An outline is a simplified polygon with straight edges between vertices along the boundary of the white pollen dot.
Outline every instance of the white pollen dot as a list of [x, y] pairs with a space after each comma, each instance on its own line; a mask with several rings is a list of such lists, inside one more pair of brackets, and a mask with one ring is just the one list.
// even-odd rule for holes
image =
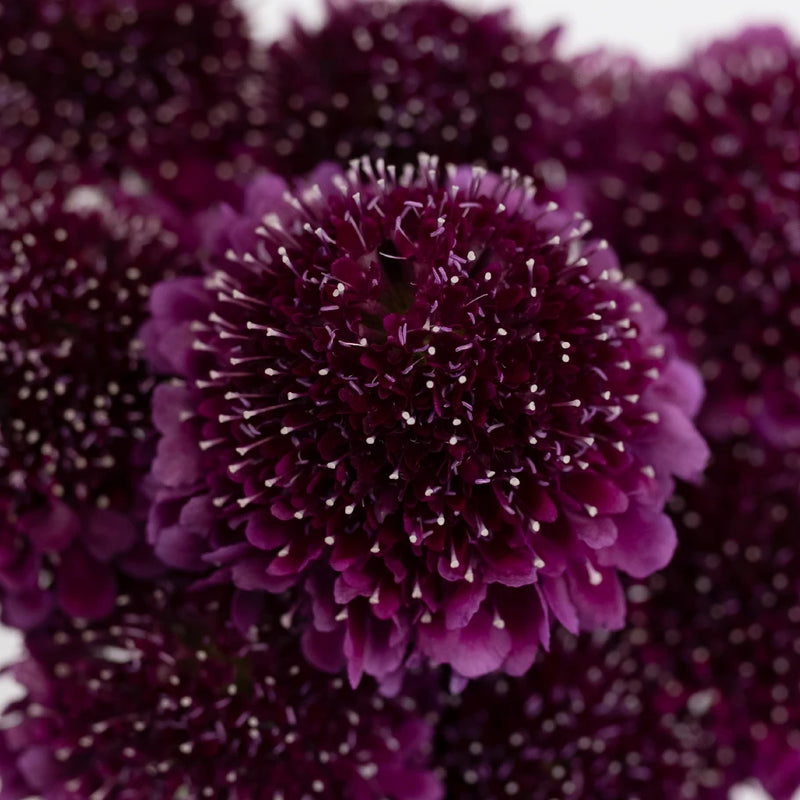
[[467, 381], [467, 377], [463, 375], [459, 376], [459, 377], [457, 382], [461, 385], [464, 385]]
[[488, 271], [484, 273], [484, 280], [486, 281], [490, 281], [492, 278], [492, 273]]
[[509, 480], [509, 482], [511, 486], [516, 488], [520, 485], [520, 481], [516, 476], [512, 476]]

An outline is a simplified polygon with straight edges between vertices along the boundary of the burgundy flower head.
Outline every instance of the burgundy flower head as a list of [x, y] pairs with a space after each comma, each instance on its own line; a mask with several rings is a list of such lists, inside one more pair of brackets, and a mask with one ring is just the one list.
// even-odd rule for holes
[[731, 781], [728, 772], [736, 751], [721, 725], [715, 733], [715, 722], [727, 719], [724, 701], [716, 689], [692, 693], [663, 665], [660, 652], [648, 649], [644, 630], [635, 626], [611, 637], [577, 638], [561, 630], [555, 635], [551, 652], [521, 679], [487, 677], [471, 683], [461, 694], [444, 698], [435, 757], [445, 770], [448, 796], [462, 800], [554, 800], [620, 800], [674, 800], [680, 798], [727, 800]]
[[[94, 616], [113, 608], [114, 584], [110, 562], [127, 559], [131, 568], [145, 569], [142, 539], [130, 515], [135, 511], [152, 444], [149, 402], [154, 381], [143, 362], [136, 332], [145, 315], [150, 288], [156, 281], [177, 273], [189, 263], [181, 237], [164, 221], [156, 204], [119, 196], [112, 198], [86, 187], [64, 200], [45, 194], [26, 202], [8, 196], [0, 206], [0, 525], [0, 582], [5, 622], [26, 627], [38, 623], [48, 613], [54, 596], [65, 610], [77, 616]], [[92, 203], [80, 208], [81, 198]]]
[[189, 0], [180, 3], [151, 0], [0, 0], [0, 91], [27, 92], [33, 100], [22, 114], [15, 112], [8, 133], [0, 136], [0, 163], [10, 158], [11, 166], [49, 189], [55, 178], [64, 184], [102, 172], [115, 174], [134, 169], [183, 206], [197, 208], [237, 194], [228, 182], [244, 164], [251, 98], [259, 82], [245, 20], [233, 0]]
[[567, 170], [591, 160], [596, 143], [588, 130], [608, 118], [616, 100], [600, 80], [596, 60], [571, 63], [557, 54], [557, 28], [537, 37], [520, 34], [512, 25], [507, 11], [478, 15], [437, 0], [423, 0], [402, 4], [375, 0], [345, 3], [329, 2], [326, 21], [320, 30], [306, 30], [299, 26], [268, 50], [264, 118], [266, 146], [263, 159], [272, 171], [284, 175], [305, 174], [321, 162], [334, 160], [346, 164], [351, 158], [367, 155], [401, 163], [415, 159], [420, 150], [454, 163], [480, 163], [498, 171], [507, 165], [535, 175], [545, 189], [564, 190]]
[[277, 591], [302, 584], [314, 600], [317, 630], [342, 630], [352, 681], [364, 672], [383, 677], [401, 667], [410, 647], [471, 677], [499, 668], [523, 673], [548, 639], [551, 614], [569, 628], [620, 627], [625, 616], [617, 569], [642, 577], [663, 566], [672, 554], [675, 533], [661, 509], [675, 474], [690, 478], [702, 468], [707, 450], [689, 420], [700, 394], [696, 372], [672, 357], [661, 328], [662, 316], [649, 297], [621, 278], [614, 256], [603, 244], [583, 238], [589, 224], [535, 202], [530, 181], [469, 168], [440, 170], [427, 158], [399, 170], [363, 160], [345, 175], [332, 168], [317, 174], [318, 183], [290, 195], [277, 177], [255, 182], [244, 215], [224, 214], [221, 246], [208, 277], [161, 283], [152, 293], [150, 339], [154, 360], [176, 376], [156, 389], [153, 414], [161, 435], [152, 475], [161, 486], [150, 520], [150, 538], [167, 564], [203, 571], [215, 566], [241, 589]]
[[715, 43], [692, 59], [683, 69], [653, 76], [629, 111], [631, 118], [612, 176], [601, 184], [606, 194], [603, 232], [609, 236], [627, 273], [651, 289], [667, 311], [673, 326], [684, 331], [684, 348], [699, 364], [709, 387], [709, 404], [702, 425], [710, 435], [742, 434], [753, 426], [779, 447], [800, 447], [800, 358], [795, 344], [800, 337], [800, 180], [796, 169], [800, 153], [800, 49], [776, 29], [752, 29], [734, 39]]
[[[133, 584], [130, 595], [119, 596], [114, 614], [108, 620], [85, 627], [69, 621], [28, 635], [28, 656], [11, 670], [28, 694], [7, 708], [2, 719], [2, 779], [24, 777], [28, 792], [49, 800], [106, 796], [123, 800], [226, 797], [235, 800], [300, 800], [314, 796], [346, 800], [441, 800], [442, 788], [426, 766], [432, 733], [413, 697], [401, 695], [391, 699], [376, 697], [370, 685], [353, 692], [342, 678], [325, 675], [304, 664], [295, 636], [278, 622], [283, 610], [273, 599], [262, 616], [269, 619], [240, 634], [214, 593], [181, 594], [165, 583], [159, 589]], [[240, 621], [258, 619], [250, 598], [239, 597]]]

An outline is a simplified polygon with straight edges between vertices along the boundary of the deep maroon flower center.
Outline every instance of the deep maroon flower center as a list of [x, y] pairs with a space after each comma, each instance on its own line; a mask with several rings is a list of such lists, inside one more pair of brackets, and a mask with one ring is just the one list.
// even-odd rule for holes
[[483, 179], [477, 170], [459, 188], [434, 176], [397, 184], [388, 172], [350, 187], [323, 202], [312, 193], [298, 204], [298, 221], [290, 227], [268, 217], [258, 231], [256, 251], [233, 259], [207, 283], [220, 302], [197, 334], [196, 348], [209, 354], [208, 369], [197, 383], [205, 396], [203, 446], [229, 465], [214, 502], [235, 519], [239, 510], [265, 506], [287, 531], [316, 530], [332, 542], [332, 532], [371, 539], [374, 553], [403, 535], [411, 545], [452, 552], [451, 568], [471, 573], [467, 545], [498, 534], [525, 535], [554, 520], [552, 493], [569, 491], [577, 511], [596, 515], [607, 485], [600, 476], [629, 462], [625, 444], [633, 431], [658, 420], [637, 405], [642, 393], [656, 379], [664, 358], [663, 345], [638, 339], [642, 306], [621, 284], [618, 270], [588, 267], [605, 259], [596, 244], [582, 242], [583, 222], [533, 204], [530, 186], [514, 180]]

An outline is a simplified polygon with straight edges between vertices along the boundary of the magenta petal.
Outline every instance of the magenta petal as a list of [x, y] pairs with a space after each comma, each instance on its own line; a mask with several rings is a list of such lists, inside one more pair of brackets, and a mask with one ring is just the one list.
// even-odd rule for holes
[[705, 441], [685, 414], [674, 406], [665, 404], [657, 409], [659, 420], [646, 435], [636, 441], [634, 446], [639, 459], [643, 465], [652, 465], [659, 471], [670, 473], [687, 480], [695, 480], [706, 466], [709, 456], [709, 450]]
[[189, 432], [179, 430], [161, 438], [158, 443], [156, 457], [153, 462], [152, 471], [155, 478], [163, 485], [167, 487], [175, 487], [194, 484], [203, 476], [199, 451], [196, 440]]
[[159, 384], [154, 390], [152, 400], [152, 409], [153, 421], [157, 430], [163, 434], [172, 434], [177, 432], [184, 423], [181, 419], [181, 412], [191, 409], [191, 394], [184, 384], [176, 381]]
[[677, 536], [671, 520], [666, 514], [654, 512], [635, 503], [626, 514], [617, 519], [618, 536], [615, 543], [597, 552], [598, 562], [603, 565], [616, 567], [635, 578], [644, 578], [667, 565], [672, 557], [677, 544]]
[[344, 628], [333, 631], [321, 631], [309, 627], [302, 636], [302, 647], [303, 653], [311, 665], [325, 672], [336, 673], [342, 669], [345, 663], [343, 648], [344, 638]]
[[613, 481], [591, 472], [574, 472], [564, 478], [562, 485], [568, 494], [583, 504], [593, 507], [601, 514], [614, 514], [624, 512], [628, 506], [628, 497]]
[[569, 590], [575, 606], [580, 626], [584, 631], [599, 628], [614, 630], [621, 629], [625, 622], [625, 598], [618, 578], [614, 570], [599, 568], [590, 573], [588, 569], [573, 568], [567, 574]]
[[206, 567], [203, 557], [207, 547], [203, 538], [193, 535], [180, 525], [175, 525], [162, 529], [158, 533], [154, 548], [157, 556], [167, 565], [191, 571], [204, 571]]
[[420, 628], [419, 637], [419, 648], [435, 663], [448, 663], [457, 671], [467, 678], [474, 678], [499, 669], [511, 650], [511, 638], [508, 631], [493, 625], [493, 615], [484, 607], [476, 613], [466, 627], [451, 631], [446, 628], [441, 620], [436, 620]]
[[250, 515], [245, 530], [246, 539], [256, 547], [263, 550], [272, 550], [282, 547], [289, 539], [292, 527], [275, 518], [273, 514], [263, 511]]
[[543, 576], [539, 583], [543, 596], [556, 619], [568, 630], [572, 633], [577, 633], [580, 627], [575, 604], [570, 594], [566, 579], [562, 576], [554, 577]]
[[461, 628], [467, 625], [480, 607], [487, 594], [487, 585], [483, 582], [475, 582], [459, 581], [454, 590], [450, 593], [445, 602], [445, 627], [450, 630]]
[[530, 669], [541, 647], [549, 645], [549, 622], [537, 586], [523, 588], [513, 593], [505, 592], [497, 600], [497, 610], [500, 617], [504, 622], [512, 640], [511, 651], [505, 660], [503, 666], [504, 671], [515, 676], [523, 675]]
[[570, 526], [578, 538], [593, 549], [608, 547], [617, 540], [617, 528], [613, 518], [606, 516], [591, 517], [572, 514], [567, 514]]

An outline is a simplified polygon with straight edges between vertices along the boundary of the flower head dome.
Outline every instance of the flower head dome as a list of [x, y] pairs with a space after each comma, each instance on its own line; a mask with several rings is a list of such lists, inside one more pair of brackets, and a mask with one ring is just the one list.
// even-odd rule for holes
[[800, 334], [800, 194], [796, 167], [800, 152], [800, 49], [776, 29], [753, 29], [731, 40], [718, 42], [696, 56], [681, 69], [655, 75], [639, 89], [613, 170], [617, 173], [600, 183], [606, 194], [598, 218], [608, 218], [603, 230], [613, 243], [627, 273], [652, 290], [667, 311], [673, 328], [683, 331], [684, 351], [699, 363], [709, 388], [710, 402], [702, 424], [711, 435], [741, 434], [754, 426], [777, 447], [800, 447], [800, 361], [795, 344]]
[[159, 280], [179, 273], [189, 262], [184, 242], [153, 204], [118, 196], [113, 198], [88, 187], [65, 199], [43, 194], [29, 200], [7, 197], [0, 206], [0, 505], [0, 577], [5, 621], [25, 626], [40, 620], [48, 612], [54, 592], [64, 609], [78, 616], [92, 616], [113, 606], [113, 578], [106, 564], [126, 554], [134, 565], [138, 535], [130, 516], [136, 507], [140, 482], [146, 473], [153, 430], [149, 421], [149, 402], [154, 380], [144, 364], [136, 334], [146, 312], [150, 287]]
[[622, 277], [605, 244], [585, 238], [588, 223], [536, 202], [531, 182], [474, 168], [441, 169], [426, 158], [401, 170], [363, 160], [347, 174], [325, 168], [314, 184], [289, 195], [279, 178], [266, 178], [254, 185], [245, 214], [224, 216], [221, 245], [208, 277], [162, 283], [153, 293], [150, 339], [155, 361], [175, 376], [156, 390], [154, 412], [161, 437], [152, 475], [161, 486], [149, 529], [159, 555], [174, 566], [203, 570], [215, 564], [241, 588], [276, 590], [300, 584], [313, 596], [318, 630], [342, 628], [353, 681], [364, 671], [381, 677], [400, 667], [410, 647], [471, 676], [500, 668], [524, 672], [548, 637], [551, 614], [570, 628], [619, 627], [625, 615], [616, 570], [643, 577], [669, 561], [675, 533], [661, 509], [675, 475], [690, 477], [702, 468], [707, 450], [688, 419], [700, 396], [695, 371], [673, 358], [653, 301]]
[[401, 695], [391, 699], [376, 697], [367, 685], [353, 692], [341, 678], [320, 673], [303, 663], [295, 636], [278, 623], [283, 611], [273, 600], [257, 623], [258, 613], [248, 598], [239, 597], [240, 623], [248, 617], [254, 625], [243, 635], [229, 620], [216, 592], [182, 593], [164, 581], [162, 588], [132, 584], [109, 619], [86, 627], [67, 621], [28, 635], [28, 654], [12, 671], [27, 693], [8, 708], [3, 715], [1, 777], [25, 781], [27, 792], [48, 799], [105, 795], [122, 798], [227, 797], [237, 800], [297, 800], [316, 796], [356, 800], [440, 800], [442, 787], [426, 767], [431, 731], [413, 697]]
[[422, 0], [401, 4], [373, 0], [362, 2], [329, 3], [327, 17], [319, 31], [299, 27], [269, 48], [265, 73], [265, 163], [276, 173], [286, 175], [304, 174], [321, 162], [333, 160], [346, 164], [351, 158], [367, 155], [399, 163], [413, 160], [421, 150], [455, 163], [481, 163], [496, 171], [507, 165], [535, 175], [544, 189], [564, 190], [567, 172], [592, 159], [601, 121], [607, 120], [625, 81], [614, 81], [613, 91], [599, 77], [611, 74], [598, 58], [569, 62], [557, 52], [557, 28], [535, 38], [515, 30], [506, 11], [475, 15], [440, 0]]
[[254, 53], [243, 16], [232, 0], [190, 0], [164, 3], [153, 0], [1, 0], [0, 5], [0, 91], [27, 94], [24, 110], [12, 113], [7, 131], [0, 136], [0, 161], [44, 187], [98, 176], [98, 171], [117, 175], [122, 171], [134, 169], [181, 205], [194, 209], [237, 194], [229, 183], [245, 156], [250, 98], [259, 83]]

